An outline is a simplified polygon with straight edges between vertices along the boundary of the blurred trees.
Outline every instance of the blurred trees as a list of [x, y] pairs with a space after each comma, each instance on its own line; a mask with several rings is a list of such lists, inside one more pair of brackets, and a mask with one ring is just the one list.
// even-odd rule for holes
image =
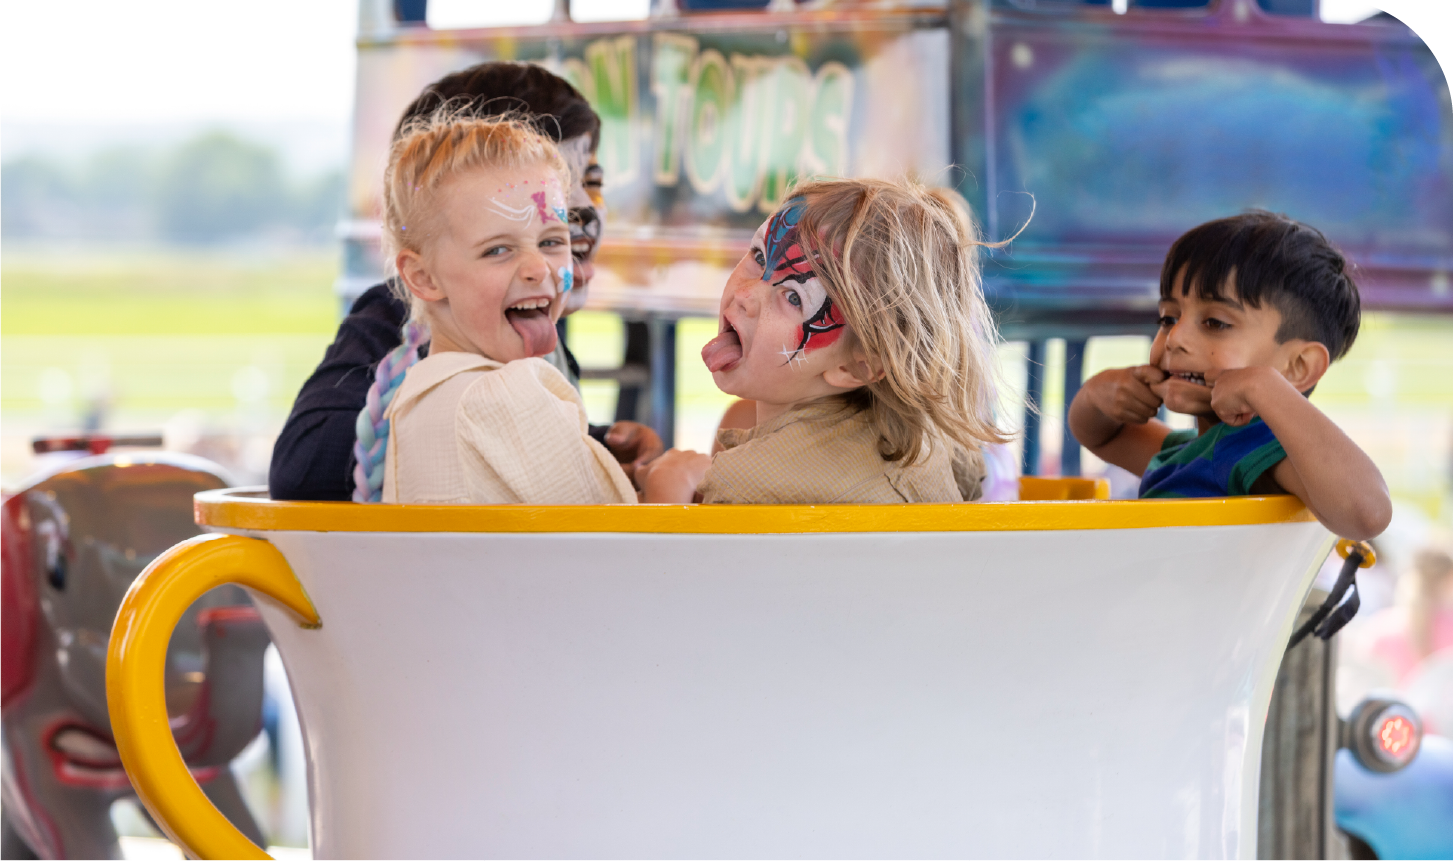
[[279, 214], [277, 209], [286, 208], [288, 195], [278, 158], [272, 151], [221, 132], [213, 132], [197, 138], [183, 145], [166, 160], [155, 182], [156, 213], [163, 236], [176, 241], [192, 243], [213, 241], [231, 235], [252, 233]]
[[90, 240], [132, 242], [161, 242], [196, 245], [263, 240], [318, 244], [330, 240], [345, 198], [341, 169], [310, 177], [290, 177], [276, 151], [221, 130], [197, 136], [172, 149], [160, 151], [131, 148], [104, 149], [78, 165], [32, 155], [6, 161], [0, 171], [0, 233], [5, 239]]
[[0, 234], [5, 238], [46, 233], [51, 222], [72, 214], [75, 192], [73, 176], [61, 166], [34, 155], [6, 162], [0, 170]]

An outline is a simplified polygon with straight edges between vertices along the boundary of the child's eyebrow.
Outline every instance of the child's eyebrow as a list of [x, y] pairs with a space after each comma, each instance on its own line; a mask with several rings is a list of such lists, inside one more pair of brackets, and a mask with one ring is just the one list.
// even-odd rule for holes
[[[529, 242], [527, 233], [513, 231], [504, 231], [489, 235], [473, 243], [470, 247], [475, 248], [498, 242]], [[567, 224], [552, 221], [544, 227], [539, 238], [558, 233], [569, 235], [569, 229]]]
[[1232, 307], [1237, 310], [1244, 311], [1244, 304], [1239, 300], [1234, 298], [1220, 297], [1215, 297], [1208, 301]]

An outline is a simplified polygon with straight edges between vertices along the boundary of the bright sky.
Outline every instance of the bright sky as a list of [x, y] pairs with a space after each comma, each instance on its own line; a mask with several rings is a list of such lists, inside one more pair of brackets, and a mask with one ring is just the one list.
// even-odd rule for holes
[[1322, 0], [1320, 7], [1321, 16], [1323, 20], [1341, 23], [1350, 23], [1362, 20], [1377, 12], [1377, 7], [1372, 3], [1365, 0]]
[[241, 2], [190, 0], [6, 0], [0, 40], [0, 80], [4, 80], [0, 114], [3, 121], [137, 123], [267, 121], [293, 117], [344, 122], [351, 115], [357, 9], [355, 0], [248, 0]]

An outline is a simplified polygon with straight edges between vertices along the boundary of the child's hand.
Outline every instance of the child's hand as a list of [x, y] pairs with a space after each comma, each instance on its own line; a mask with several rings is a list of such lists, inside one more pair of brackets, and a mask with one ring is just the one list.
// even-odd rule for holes
[[629, 421], [618, 421], [613, 424], [605, 435], [605, 444], [612, 454], [622, 466], [623, 471], [634, 483], [636, 471], [646, 462], [658, 457], [663, 452], [664, 448], [661, 438], [652, 428], [637, 422]]
[[1105, 418], [1120, 424], [1144, 424], [1156, 415], [1162, 403], [1162, 398], [1155, 388], [1167, 378], [1159, 368], [1149, 365], [1107, 370], [1094, 376], [1084, 384], [1082, 390]]
[[1085, 382], [1069, 406], [1067, 416], [1070, 432], [1076, 440], [1104, 460], [1138, 475], [1142, 474], [1150, 460], [1160, 449], [1170, 427], [1154, 420], [1163, 400], [1157, 389], [1167, 381], [1167, 375], [1153, 364], [1132, 367], [1107, 370], [1095, 375]]
[[642, 501], [649, 503], [690, 503], [696, 501], [696, 490], [703, 480], [711, 462], [710, 456], [690, 450], [672, 449], [652, 460], [638, 466], [635, 471], [636, 486], [642, 491]]
[[1259, 414], [1252, 401], [1265, 391], [1265, 386], [1278, 384], [1290, 388], [1290, 383], [1272, 368], [1264, 366], [1253, 366], [1222, 371], [1214, 380], [1208, 379], [1210, 389], [1210, 405], [1220, 420], [1231, 426], [1244, 426]]
[[1211, 401], [1211, 390], [1212, 382], [1208, 376], [1205, 385], [1173, 376], [1166, 376], [1163, 380], [1153, 385], [1152, 389], [1170, 411], [1186, 415], [1201, 416], [1212, 412]]

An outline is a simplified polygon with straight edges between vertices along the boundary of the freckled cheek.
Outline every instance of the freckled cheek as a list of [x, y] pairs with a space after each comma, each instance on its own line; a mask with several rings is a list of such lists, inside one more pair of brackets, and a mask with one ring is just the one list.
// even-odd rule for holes
[[800, 335], [800, 329], [775, 315], [762, 314], [744, 325], [745, 330], [744, 341], [750, 344], [750, 353], [764, 363], [764, 367], [774, 367], [783, 361], [782, 350], [796, 348]]

